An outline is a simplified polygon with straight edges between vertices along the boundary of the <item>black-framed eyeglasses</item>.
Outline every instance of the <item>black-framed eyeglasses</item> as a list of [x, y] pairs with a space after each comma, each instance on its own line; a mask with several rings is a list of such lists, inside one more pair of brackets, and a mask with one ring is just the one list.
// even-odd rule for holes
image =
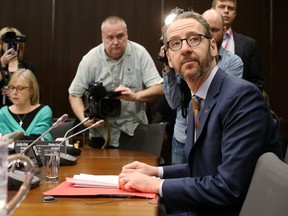
[[179, 51], [182, 47], [184, 39], [190, 47], [194, 47], [198, 46], [201, 42], [201, 38], [203, 37], [207, 39], [212, 39], [204, 35], [200, 34], [194, 34], [187, 37], [188, 38], [180, 39], [173, 39], [167, 42], [168, 47], [173, 51]]
[[31, 87], [29, 86], [7, 86], [8, 91], [12, 93], [12, 91], [13, 93], [15, 89], [17, 93], [20, 92], [21, 92], [26, 89]]

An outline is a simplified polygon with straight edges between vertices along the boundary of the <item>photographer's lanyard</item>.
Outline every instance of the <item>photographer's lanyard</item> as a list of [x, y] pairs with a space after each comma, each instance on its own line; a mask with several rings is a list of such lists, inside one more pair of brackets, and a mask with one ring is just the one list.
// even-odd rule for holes
[[[106, 65], [108, 69], [108, 70], [111, 75], [113, 79], [113, 83], [115, 88], [117, 88], [121, 83], [122, 85], [122, 81], [124, 73], [124, 69], [126, 62], [126, 61], [125, 54], [122, 59], [118, 60], [118, 61], [115, 65], [116, 70], [118, 68], [117, 64], [118, 66], [122, 61], [122, 63], [119, 75], [117, 74], [115, 75], [113, 74], [111, 70], [110, 65], [106, 59]], [[117, 77], [117, 76], [115, 76], [118, 75], [118, 80]]]

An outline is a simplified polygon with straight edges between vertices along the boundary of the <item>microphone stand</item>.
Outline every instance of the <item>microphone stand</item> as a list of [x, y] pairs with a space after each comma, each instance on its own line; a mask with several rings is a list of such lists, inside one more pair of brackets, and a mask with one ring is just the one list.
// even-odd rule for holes
[[[104, 123], [104, 120], [101, 120], [97, 121], [93, 124], [86, 128], [80, 131], [78, 131], [78, 132], [67, 137], [66, 136], [65, 138], [66, 134], [68, 134], [69, 130], [66, 133], [64, 137], [65, 137], [60, 143], [59, 146], [59, 150], [61, 146], [66, 140], [67, 140], [77, 135], [86, 131], [95, 126], [100, 125]], [[80, 124], [76, 125], [73, 129], [77, 127], [81, 124], [83, 123], [81, 122]], [[84, 122], [88, 120], [89, 118], [87, 120], [85, 119], [82, 121]], [[72, 130], [71, 128], [70, 131]]]
[[[88, 117], [86, 118], [76, 125], [67, 131], [64, 135], [63, 139], [61, 141], [65, 140], [66, 141], [69, 139], [66, 139], [67, 135], [73, 130], [84, 123], [89, 120], [89, 117]], [[64, 151], [67, 155], [67, 144], [66, 143], [64, 147]], [[61, 144], [64, 142], [61, 142], [60, 145], [61, 147]]]
[[24, 149], [19, 153], [21, 154], [25, 154], [29, 149], [30, 151], [30, 148], [34, 146], [36, 142], [37, 142], [41, 139], [49, 132], [53, 129], [57, 127], [61, 124], [68, 119], [68, 115], [66, 114], [65, 114], [59, 118], [52, 126], [31, 143]]
[[[25, 173], [19, 170], [15, 170], [16, 164], [15, 165], [14, 163], [8, 172], [8, 189], [19, 189], [19, 188], [22, 184], [25, 178]], [[46, 131], [36, 139], [24, 149], [19, 153], [20, 155], [24, 154], [30, 149], [41, 139], [49, 132], [53, 129], [57, 127], [69, 118], [67, 114], [64, 114]], [[31, 184], [31, 188], [33, 188], [39, 185], [40, 181], [40, 179], [36, 176], [35, 175], [32, 179]], [[37, 155], [39, 156], [37, 152], [38, 151], [34, 149], [34, 151], [37, 161], [39, 160], [39, 158], [37, 159]], [[13, 136], [16, 136], [16, 132], [15, 135]], [[13, 132], [11, 135], [12, 136]]]

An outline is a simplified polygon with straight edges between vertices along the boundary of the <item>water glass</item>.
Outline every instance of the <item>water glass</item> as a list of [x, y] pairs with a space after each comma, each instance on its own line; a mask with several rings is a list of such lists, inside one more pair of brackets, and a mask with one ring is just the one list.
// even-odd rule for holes
[[44, 152], [44, 170], [46, 183], [58, 183], [59, 176], [60, 158], [60, 149], [58, 148], [53, 148], [49, 149], [45, 149]]

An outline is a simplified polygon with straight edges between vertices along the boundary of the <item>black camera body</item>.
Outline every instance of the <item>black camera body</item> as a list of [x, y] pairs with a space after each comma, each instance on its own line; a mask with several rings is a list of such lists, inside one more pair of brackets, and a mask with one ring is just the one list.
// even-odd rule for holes
[[16, 35], [16, 33], [14, 32], [7, 32], [1, 36], [1, 40], [8, 44], [7, 50], [8, 49], [13, 48], [16, 52], [17, 50], [17, 43], [20, 42], [25, 43], [27, 38], [26, 37], [25, 35]]
[[105, 87], [103, 86], [102, 82], [93, 82], [93, 83], [89, 85], [88, 94], [89, 105], [85, 108], [84, 113], [85, 117], [89, 117], [91, 120], [92, 118], [103, 119], [109, 117], [119, 117], [121, 114], [121, 103], [120, 99], [115, 99], [115, 97], [120, 96], [122, 92], [107, 91]]

